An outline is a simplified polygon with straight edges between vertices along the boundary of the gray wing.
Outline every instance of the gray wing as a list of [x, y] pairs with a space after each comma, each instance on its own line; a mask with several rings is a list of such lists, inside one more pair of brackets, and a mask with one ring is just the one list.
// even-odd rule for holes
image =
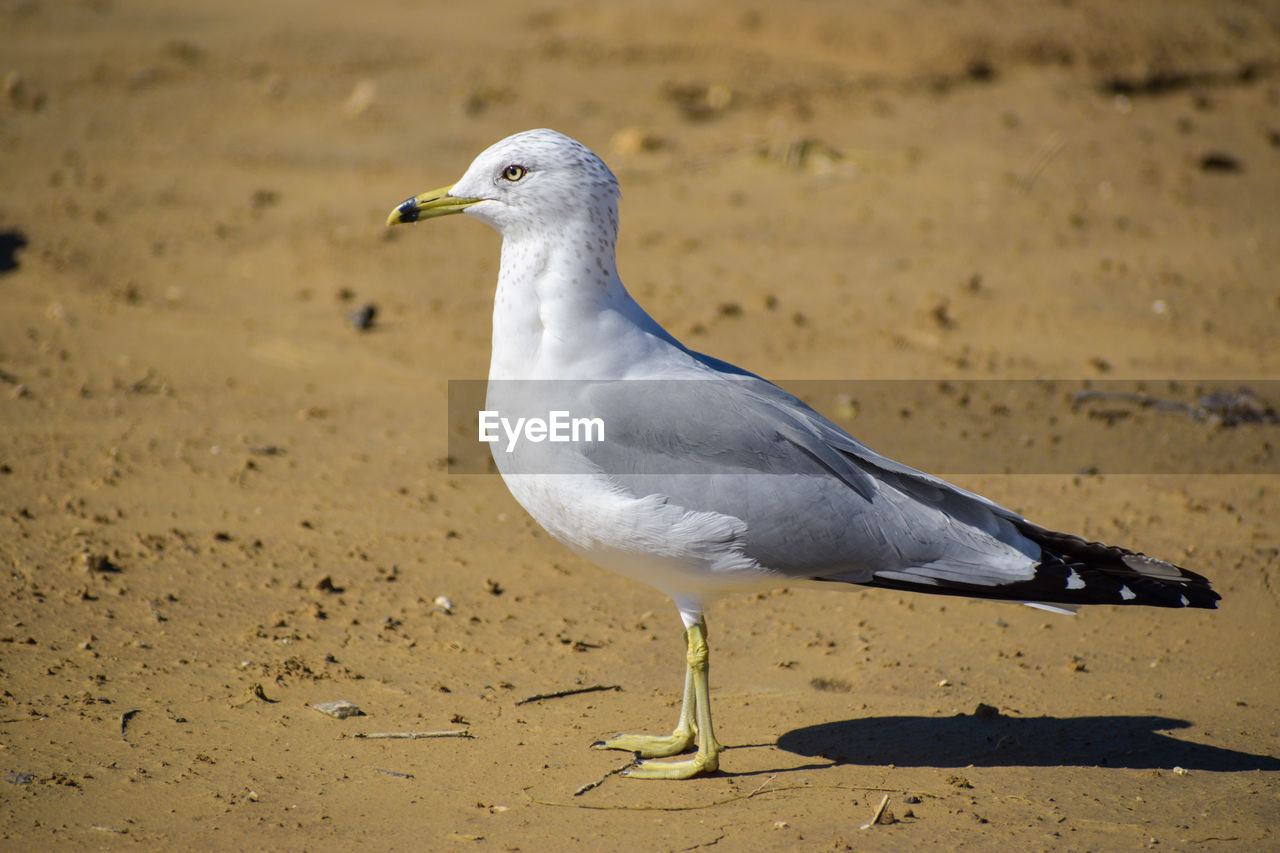
[[792, 395], [762, 379], [737, 371], [713, 380], [627, 381], [576, 386], [574, 400], [601, 414], [608, 441], [578, 446], [589, 460], [623, 488], [637, 496], [659, 494], [690, 510], [720, 512], [746, 521], [744, 553], [763, 565], [795, 578], [844, 582], [971, 596], [1068, 603], [1126, 603], [1212, 607], [1217, 598], [1203, 577], [1159, 560], [1041, 528], [993, 502], [875, 453]]
[[767, 567], [801, 578], [837, 577], [854, 582], [869, 582], [875, 572], [913, 571], [987, 578], [991, 583], [1028, 578], [1039, 549], [1019, 534], [1008, 520], [1017, 516], [975, 496], [874, 453], [793, 396], [759, 378], [745, 377], [724, 380], [602, 382], [583, 392], [593, 410], [604, 413], [608, 441], [582, 448], [583, 454], [621, 486], [635, 495], [660, 494], [688, 509], [729, 514], [747, 522], [745, 553]]

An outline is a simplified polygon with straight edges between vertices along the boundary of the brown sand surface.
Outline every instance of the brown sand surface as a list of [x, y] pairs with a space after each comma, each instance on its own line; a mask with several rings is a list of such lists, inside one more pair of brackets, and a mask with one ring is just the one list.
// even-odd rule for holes
[[[0, 847], [7, 849], [413, 850], [698, 849], [1262, 850], [1280, 848], [1280, 427], [1258, 422], [1231, 427], [1121, 400], [1072, 407], [1069, 392], [1092, 380], [1142, 380], [1153, 395], [1190, 401], [1202, 389], [1247, 386], [1276, 405], [1280, 349], [1280, 9], [1274, 2], [911, 0], [852, 3], [462, 3], [200, 0], [1, 0], [0, 14], [0, 464]], [[1044, 524], [1162, 556], [1210, 576], [1225, 599], [1217, 612], [1100, 607], [1067, 618], [1008, 604], [868, 591], [786, 590], [725, 598], [711, 608], [714, 709], [725, 751], [720, 774], [683, 783], [636, 782], [610, 774], [627, 756], [587, 749], [601, 734], [669, 728], [678, 710], [682, 652], [677, 613], [661, 593], [587, 565], [536, 528], [495, 477], [449, 471], [447, 381], [485, 376], [498, 239], [462, 218], [388, 231], [384, 216], [401, 198], [451, 181], [491, 141], [539, 125], [558, 128], [602, 153], [623, 183], [620, 271], [641, 303], [689, 344], [779, 380], [892, 380], [814, 401], [880, 450], [948, 475]], [[357, 740], [357, 732], [466, 730], [470, 738]], [[310, 707], [341, 698], [367, 712], [340, 722]], [[379, 308], [374, 327], [361, 333], [346, 318], [366, 303]], [[894, 821], [861, 830], [886, 792]], [[619, 688], [522, 703], [528, 697], [597, 685]], [[1028, 449], [1045, 453], [1025, 468], [1000, 462]]]

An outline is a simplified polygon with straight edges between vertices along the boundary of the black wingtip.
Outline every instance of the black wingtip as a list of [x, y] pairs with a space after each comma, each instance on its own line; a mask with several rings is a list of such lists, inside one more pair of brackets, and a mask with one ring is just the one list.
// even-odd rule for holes
[[[1073, 535], [1052, 531], [1021, 520], [1014, 523], [1019, 532], [1041, 548], [1040, 558], [1031, 577], [1005, 583], [969, 583], [957, 578], [940, 579], [935, 576], [923, 576], [917, 581], [907, 573], [875, 574], [869, 580], [861, 576], [854, 582], [883, 588], [978, 598], [1076, 606], [1099, 604], [1138, 605], [1172, 608], [1217, 609], [1221, 596], [1213, 590], [1208, 579], [1188, 569], [1126, 549], [1090, 541]], [[832, 581], [849, 580], [836, 576], [814, 579]]]
[[1042, 548], [1042, 560], [1036, 569], [1036, 578], [1029, 583], [1058, 594], [1052, 601], [1086, 604], [1096, 603], [1183, 608], [1217, 609], [1221, 596], [1213, 590], [1207, 578], [1183, 567], [1120, 547], [1103, 544], [1029, 524], [1019, 525], [1020, 531]]

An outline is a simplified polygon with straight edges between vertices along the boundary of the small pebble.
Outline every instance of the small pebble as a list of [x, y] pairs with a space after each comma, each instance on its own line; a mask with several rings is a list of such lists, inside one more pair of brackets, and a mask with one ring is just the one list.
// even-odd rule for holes
[[344, 719], [355, 716], [362, 716], [366, 713], [352, 702], [345, 700], [339, 700], [323, 703], [319, 703], [313, 706], [316, 710], [320, 712], [338, 719]]
[[104, 573], [121, 573], [121, 568], [112, 562], [108, 555], [89, 552], [85, 552], [81, 555], [84, 570], [89, 572]]
[[374, 326], [377, 313], [377, 306], [372, 303], [367, 303], [358, 310], [349, 314], [349, 319], [353, 327], [359, 331], [366, 331], [370, 329]]
[[1243, 171], [1243, 167], [1240, 161], [1233, 155], [1223, 152], [1211, 152], [1204, 155], [1199, 162], [1200, 169], [1205, 172], [1230, 173], [1238, 173]]

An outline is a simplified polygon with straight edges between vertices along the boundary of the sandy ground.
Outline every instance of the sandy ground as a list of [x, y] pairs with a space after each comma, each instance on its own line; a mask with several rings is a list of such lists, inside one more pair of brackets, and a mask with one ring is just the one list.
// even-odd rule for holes
[[[4, 0], [0, 8], [0, 556], [0, 845], [6, 849], [480, 849], [1065, 849], [1280, 849], [1280, 473], [1274, 424], [1223, 425], [1120, 400], [1070, 405], [1085, 381], [1147, 379], [1146, 392], [1180, 400], [1243, 385], [1280, 404], [1280, 11], [1270, 2], [874, 2], [846, 4], [499, 3]], [[682, 643], [675, 609], [657, 592], [586, 565], [533, 526], [495, 476], [449, 471], [447, 381], [485, 376], [498, 239], [462, 218], [389, 231], [384, 216], [401, 198], [456, 179], [480, 149], [515, 130], [554, 126], [602, 152], [624, 185], [621, 274], [654, 316], [693, 345], [780, 380], [914, 380], [858, 386], [816, 402], [879, 449], [945, 474], [1048, 525], [1155, 553], [1209, 575], [1225, 598], [1219, 612], [1099, 608], [1064, 618], [1013, 605], [876, 592], [787, 590], [725, 599], [711, 608], [714, 702], [724, 753], [721, 774], [685, 783], [641, 783], [610, 775], [627, 757], [586, 749], [601, 734], [670, 728], [678, 711]], [[471, 737], [367, 741], [356, 733], [451, 730]], [[367, 712], [339, 722], [310, 706], [344, 698]], [[861, 830], [886, 792], [895, 821]], [[357, 332], [347, 316], [376, 304], [375, 326]], [[533, 696], [596, 686], [615, 688], [525, 702]]]

